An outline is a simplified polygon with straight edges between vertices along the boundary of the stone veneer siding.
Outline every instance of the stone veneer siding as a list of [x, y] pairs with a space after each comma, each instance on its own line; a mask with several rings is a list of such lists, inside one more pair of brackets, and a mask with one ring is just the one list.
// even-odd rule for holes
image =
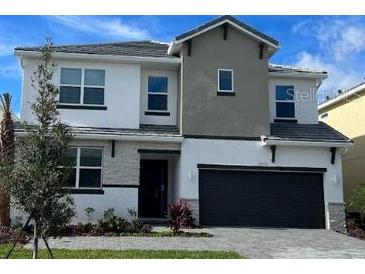
[[329, 223], [329, 229], [332, 230], [340, 232], [347, 232], [346, 221], [345, 207], [343, 203], [328, 203], [327, 206], [328, 215]]
[[112, 141], [94, 140], [74, 140], [70, 145], [92, 147], [103, 147], [102, 184], [115, 185], [139, 185], [140, 157], [140, 153], [138, 153], [138, 149], [167, 149], [176, 150], [180, 149], [180, 144], [156, 142], [152, 143], [143, 142], [115, 141], [115, 152], [114, 157], [111, 157]]
[[186, 199], [187, 203], [188, 203], [188, 207], [192, 210], [194, 221], [196, 225], [199, 225], [199, 200], [197, 199]]

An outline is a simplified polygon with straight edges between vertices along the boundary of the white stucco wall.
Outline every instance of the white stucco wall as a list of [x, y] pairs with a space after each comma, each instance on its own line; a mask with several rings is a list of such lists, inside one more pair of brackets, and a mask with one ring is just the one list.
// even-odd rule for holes
[[[184, 139], [181, 150], [181, 155], [178, 170], [178, 178], [176, 191], [176, 195], [181, 198], [192, 199], [198, 199], [198, 164], [242, 165], [253, 166], [274, 166], [297, 167], [327, 168], [327, 172], [323, 174], [325, 210], [327, 210], [327, 202], [338, 203], [343, 202], [342, 171], [340, 150], [337, 152], [335, 165], [330, 164], [331, 155], [329, 148], [289, 147], [277, 147], [275, 164], [271, 162], [271, 152], [270, 147], [262, 146], [261, 141], [223, 140]], [[332, 180], [336, 177], [335, 182]]]
[[[57, 66], [54, 77], [54, 83], [59, 86], [60, 78], [60, 67], [75, 68], [105, 69], [105, 88], [104, 99], [107, 110], [63, 109], [59, 110], [62, 120], [72, 126], [81, 126], [127, 128], [139, 128], [140, 88], [140, 65], [135, 64], [106, 63], [94, 61], [90, 62], [84, 61], [55, 60]], [[35, 96], [34, 90], [31, 86], [31, 77], [36, 68], [37, 59], [23, 59], [23, 89], [21, 113], [21, 119], [31, 123], [33, 119], [30, 108], [30, 103], [34, 102]]]
[[[86, 223], [89, 221], [86, 214], [84, 209], [88, 207], [95, 209], [92, 222], [97, 222], [103, 215], [105, 210], [112, 208], [114, 208], [117, 215], [125, 218], [129, 218], [128, 209], [134, 208], [138, 213], [138, 188], [134, 187], [103, 187], [104, 193], [102, 194], [72, 194], [74, 201], [74, 208], [76, 214], [72, 221], [73, 224], [82, 223]], [[22, 212], [18, 211], [15, 207], [11, 206], [11, 210], [10, 215], [12, 223], [23, 222], [28, 218]]]
[[318, 116], [316, 96], [317, 89], [316, 86], [316, 80], [314, 79], [283, 78], [274, 77], [270, 76], [269, 79], [269, 103], [270, 122], [273, 122], [276, 117], [275, 90], [275, 85], [293, 85], [295, 90], [295, 119], [297, 119], [298, 123], [309, 124], [314, 124], [318, 123]]
[[128, 214], [128, 208], [134, 208], [138, 213], [138, 188], [129, 188], [121, 187], [123, 188], [113, 187], [103, 187], [104, 194], [100, 195], [80, 194], [76, 194], [72, 195], [75, 203], [76, 215], [73, 222], [76, 223], [80, 222], [84, 223], [88, 222], [87, 216], [84, 210], [85, 208], [90, 207], [95, 209], [94, 218], [94, 222], [101, 218], [106, 210], [110, 208], [114, 208], [117, 215], [122, 216], [126, 218], [130, 217]]
[[[176, 125], [177, 93], [177, 71], [159, 70], [150, 70], [143, 69], [141, 73], [141, 98], [140, 115], [140, 119], [141, 123], [146, 124]], [[168, 116], [161, 116], [145, 115], [145, 112], [148, 111], [148, 77], [151, 76], [168, 77], [168, 90], [167, 94], [168, 98], [167, 111], [171, 114]]]

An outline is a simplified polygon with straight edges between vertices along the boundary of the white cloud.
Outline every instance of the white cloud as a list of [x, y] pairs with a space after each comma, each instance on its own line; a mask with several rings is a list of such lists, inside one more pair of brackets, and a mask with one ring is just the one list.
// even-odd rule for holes
[[21, 70], [19, 65], [15, 62], [13, 65], [13, 63], [3, 64], [0, 67], [0, 76], [4, 78], [17, 79], [19, 79], [21, 76]]
[[354, 26], [351, 25], [344, 28], [340, 33], [340, 39], [339, 39], [333, 43], [333, 48], [335, 59], [339, 61], [345, 60], [349, 54], [354, 54], [359, 53], [365, 50], [365, 31], [364, 27]]
[[295, 64], [297, 66], [315, 69], [324, 70], [328, 72], [328, 78], [323, 83], [320, 89], [319, 96], [319, 100], [323, 99], [326, 95], [333, 96], [335, 92], [340, 89], [347, 89], [363, 81], [365, 75], [363, 73], [364, 66], [362, 65], [365, 48], [365, 24], [352, 18], [340, 20], [335, 18], [333, 19], [325, 19], [317, 21], [309, 20], [303, 21], [293, 27], [293, 32], [304, 37], [304, 39], [314, 39], [318, 46], [315, 53], [311, 53], [304, 51], [297, 54]]
[[75, 16], [53, 16], [48, 18], [53, 21], [60, 24], [73, 29], [77, 31], [97, 34], [101, 36], [109, 36], [114, 38], [123, 39], [150, 39], [151, 36], [147, 30], [136, 26], [125, 24], [120, 19], [114, 18], [97, 17]]
[[295, 65], [300, 67], [325, 71], [328, 73], [328, 79], [324, 80], [319, 93], [318, 100], [322, 102], [327, 95], [331, 97], [335, 95], [335, 94], [339, 89], [344, 90], [348, 88], [353, 86], [358, 83], [362, 80], [362, 75], [361, 71], [354, 70], [350, 67], [345, 67], [339, 66], [335, 63], [331, 62], [327, 62], [318, 55], [311, 54], [305, 51], [303, 51], [297, 55], [297, 61]]
[[11, 44], [7, 44], [2, 42], [0, 42], [0, 56], [7, 56], [13, 54], [13, 49], [14, 51], [15, 46]]

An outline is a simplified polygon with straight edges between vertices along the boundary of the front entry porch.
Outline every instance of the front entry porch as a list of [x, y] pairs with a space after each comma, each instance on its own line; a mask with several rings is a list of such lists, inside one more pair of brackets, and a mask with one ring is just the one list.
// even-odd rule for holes
[[168, 173], [168, 160], [160, 160], [142, 159], [140, 163], [140, 183], [138, 199], [139, 217], [144, 218], [161, 218], [167, 216], [167, 203]]
[[143, 219], [157, 223], [165, 222], [168, 215], [168, 204], [172, 202], [175, 198], [173, 194], [175, 188], [174, 184], [176, 161], [179, 156], [179, 151], [165, 151], [167, 150], [160, 151], [154, 150], [152, 151], [144, 150], [140, 152], [140, 178], [138, 196], [138, 216]]

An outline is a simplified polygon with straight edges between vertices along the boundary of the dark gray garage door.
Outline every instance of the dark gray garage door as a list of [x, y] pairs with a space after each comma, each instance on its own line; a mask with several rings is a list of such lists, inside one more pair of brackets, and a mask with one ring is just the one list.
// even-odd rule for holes
[[230, 226], [269, 227], [314, 228], [324, 228], [325, 224], [324, 219], [323, 181], [322, 174], [318, 173], [274, 172], [227, 170], [217, 170], [201, 169], [199, 172], [199, 190], [200, 224], [205, 225]]

